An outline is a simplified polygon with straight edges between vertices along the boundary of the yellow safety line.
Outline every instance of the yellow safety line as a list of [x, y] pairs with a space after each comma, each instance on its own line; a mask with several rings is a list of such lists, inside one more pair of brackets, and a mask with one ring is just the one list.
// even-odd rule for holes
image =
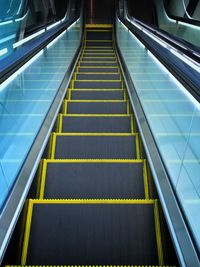
[[91, 29], [87, 29], [86, 32], [112, 32], [112, 30], [100, 30], [94, 29], [96, 30]]
[[76, 76], [78, 74], [85, 74], [83, 75], [87, 74], [85, 75], [91, 75], [95, 74], [96, 76], [96, 74], [100, 75], [98, 74], [105, 75], [111, 75], [109, 74], [114, 75], [119, 75], [119, 73], [115, 72], [78, 72], [77, 74], [76, 72]]
[[71, 91], [73, 90], [69, 89], [68, 91], [67, 98], [69, 100], [71, 100]]
[[58, 117], [58, 131], [57, 132], [61, 133], [62, 132], [63, 122], [63, 114], [59, 114]]
[[[53, 145], [52, 154], [53, 156], [55, 153], [55, 151], [53, 149], [54, 149], [56, 145], [56, 141], [54, 140], [56, 137], [63, 136], [78, 136], [76, 137], [81, 136], [111, 136], [115, 137], [120, 136], [118, 137], [122, 136], [126, 137], [127, 136], [132, 137], [130, 136], [135, 137], [133, 136], [137, 137], [137, 133], [132, 133], [134, 134], [130, 133], [81, 133], [77, 132], [75, 133], [53, 133], [54, 137], [55, 136], [53, 140]], [[138, 156], [137, 159], [140, 159]], [[53, 158], [55, 157], [50, 157]]]
[[83, 83], [87, 82], [85, 83], [90, 82], [100, 82], [98, 83], [105, 82], [110, 82], [108, 83], [116, 82], [120, 83], [123, 81], [119, 80], [76, 80], [76, 82], [85, 82]]
[[141, 266], [137, 265], [116, 265], [118, 266], [114, 265], [22, 265], [24, 266], [16, 265], [5, 265], [5, 267], [175, 267], [177, 266], [166, 265], [168, 266], [163, 265], [163, 266], [158, 265], [154, 266], [150, 265], [146, 266], [146, 265]]
[[86, 29], [91, 28], [113, 28], [113, 25], [111, 24], [86, 24], [85, 27]]
[[66, 113], [64, 114], [68, 113], [68, 101], [72, 101], [70, 100], [64, 100], [64, 112], [62, 113]]
[[114, 114], [79, 114], [81, 115], [77, 114], [62, 114], [62, 117], [94, 117], [94, 115], [99, 117], [130, 117], [131, 119], [132, 115], [128, 114], [118, 114], [120, 115], [116, 114], [112, 115]]
[[140, 163], [144, 163], [144, 160], [140, 159], [141, 160], [134, 159], [130, 160], [132, 159], [50, 159], [46, 160], [46, 162], [47, 164], [52, 163], [84, 163], [92, 163], [90, 164], [96, 163], [100, 163], [98, 164], [105, 163], [116, 163], [116, 164], [120, 163], [125, 164], [130, 163], [135, 164]]
[[[134, 118], [132, 114], [130, 118], [131, 128], [131, 133], [135, 133], [136, 131], [136, 130], [133, 120], [134, 122]], [[128, 113], [128, 115], [129, 115], [129, 114]]]
[[44, 160], [41, 160], [39, 166], [39, 170], [37, 184], [36, 197], [39, 197], [41, 188], [42, 174], [43, 168]]
[[53, 141], [53, 136], [51, 133], [49, 143], [48, 155], [48, 158], [51, 158], [51, 153]]
[[[80, 64], [83, 63], [89, 64], [90, 63], [107, 63], [105, 64], [112, 63], [117, 63], [117, 60], [107, 61], [96, 61], [98, 60], [94, 61], [89, 61], [83, 60], [85, 61], [81, 60], [80, 59]], [[98, 66], [93, 66], [96, 67]]]
[[116, 66], [107, 66], [109, 67], [105, 66], [95, 66], [97, 67], [93, 66], [78, 66], [78, 69], [91, 68], [91, 69], [98, 68], [98, 69], [102, 68], [106, 68], [110, 69], [115, 68], [119, 68]]
[[44, 160], [43, 162], [43, 166], [41, 179], [41, 183], [40, 190], [39, 199], [43, 199], [44, 197], [45, 185], [46, 181], [47, 165], [47, 160]]
[[122, 117], [127, 116], [127, 117], [131, 115], [129, 114], [63, 114], [64, 116], [79, 117]]
[[98, 91], [124, 91], [124, 89], [112, 88], [97, 88], [93, 89], [89, 88], [82, 88], [84, 89], [80, 88], [74, 88], [73, 91], [91, 91], [89, 92]]
[[41, 200], [33, 199], [30, 201], [34, 204], [128, 204], [126, 205], [135, 204], [142, 204], [147, 205], [145, 204], [153, 205], [155, 204], [155, 200], [136, 199], [51, 199], [43, 199]]
[[124, 100], [128, 100], [126, 92], [127, 91], [123, 89], [121, 90], [124, 90]]
[[143, 175], [144, 183], [145, 197], [146, 199], [150, 199], [149, 192], [148, 178], [147, 171], [147, 167], [146, 160], [144, 160], [143, 169]]
[[94, 103], [98, 102], [103, 103], [123, 103], [127, 101], [125, 100], [63, 100], [69, 103]]
[[28, 208], [26, 224], [25, 231], [23, 246], [21, 261], [21, 264], [24, 265], [26, 264], [27, 255], [28, 249], [29, 241], [31, 226], [32, 217], [33, 207], [33, 201], [31, 200], [29, 200], [28, 204]]
[[159, 201], [155, 200], [154, 209], [155, 225], [156, 237], [157, 243], [158, 259], [160, 265], [163, 265], [164, 264], [163, 253], [162, 242], [161, 235], [160, 222], [159, 217], [158, 202]]
[[129, 100], [125, 101], [127, 102], [127, 114], [130, 114], [130, 111]]
[[136, 145], [136, 158], [139, 159], [141, 158], [140, 155], [139, 140], [139, 134], [137, 133], [135, 134], [136, 138], [135, 137]]
[[56, 145], [56, 136], [60, 134], [58, 133], [52, 133], [52, 141], [51, 154], [50, 158], [53, 159], [54, 159], [55, 155]]

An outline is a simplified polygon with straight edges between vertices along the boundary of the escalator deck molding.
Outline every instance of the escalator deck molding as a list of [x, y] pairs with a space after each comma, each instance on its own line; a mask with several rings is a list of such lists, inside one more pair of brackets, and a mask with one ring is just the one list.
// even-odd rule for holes
[[125, 164], [129, 163], [134, 164], [143, 163], [143, 175], [144, 185], [145, 199], [150, 199], [149, 188], [148, 180], [147, 167], [146, 160], [99, 160], [56, 160], [58, 159], [52, 160], [47, 160], [45, 159], [41, 161], [39, 169], [38, 184], [37, 191], [37, 195], [39, 199], [44, 199], [45, 187], [46, 182], [47, 168], [48, 164], [58, 163], [61, 164], [68, 164], [72, 163], [83, 164], [92, 164], [96, 163], [103, 164], [101, 163], [107, 164], [105, 163], [111, 164], [109, 163], [116, 164]]
[[22, 253], [21, 262], [22, 265], [26, 265], [27, 253], [28, 253], [29, 241], [31, 229], [33, 210], [34, 205], [56, 204], [75, 205], [79, 204], [80, 205], [89, 205], [87, 204], [93, 205], [91, 204], [98, 205], [132, 205], [136, 204], [147, 205], [153, 205], [154, 209], [155, 230], [156, 236], [159, 265], [163, 266], [163, 254], [162, 247], [161, 234], [159, 216], [158, 205], [158, 201], [153, 199], [149, 200], [141, 199], [125, 199], [127, 200], [121, 199], [70, 199], [66, 199], [43, 200], [29, 199], [28, 202], [28, 207], [26, 223], [24, 236]]

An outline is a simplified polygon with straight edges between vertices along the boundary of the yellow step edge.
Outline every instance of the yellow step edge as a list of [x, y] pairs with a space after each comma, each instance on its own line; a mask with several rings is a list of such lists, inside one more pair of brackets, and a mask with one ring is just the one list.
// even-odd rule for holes
[[140, 160], [134, 159], [132, 160], [130, 159], [126, 160], [128, 159], [121, 160], [123, 159], [45, 159], [44, 162], [44, 164], [53, 163], [86, 163], [92, 163], [90, 164], [96, 163], [100, 163], [98, 164], [105, 163], [117, 163], [115, 164], [122, 163], [123, 164], [127, 163], [131, 163], [135, 164], [140, 163], [144, 163], [145, 160], [141, 159]]
[[142, 163], [143, 165], [143, 179], [144, 183], [145, 199], [149, 199], [148, 188], [148, 180], [146, 184], [147, 175], [146, 177], [145, 166], [145, 160], [102, 160], [59, 160], [56, 159], [52, 160], [43, 160], [42, 163], [42, 170], [39, 179], [41, 182], [39, 185], [40, 188], [38, 196], [38, 199], [44, 199], [45, 187], [46, 182], [47, 168], [48, 164], [52, 164], [56, 163], [63, 164], [68, 164], [72, 163], [81, 164], [79, 163], [86, 164], [92, 164], [96, 163], [100, 164], [104, 163], [104, 164], [108, 163], [117, 164], [126, 164], [124, 163], [135, 164]]
[[105, 66], [87, 66], [89, 67], [85, 66], [77, 66], [78, 69], [91, 68], [91, 69], [98, 68], [107, 68], [111, 69], [116, 68], [119, 70], [119, 67], [117, 66], [107, 66], [109, 67]]
[[76, 82], [100, 82], [98, 83], [105, 82], [110, 82], [108, 83], [117, 82], [122, 82], [122, 80], [76, 80]]
[[85, 49], [90, 48], [98, 48], [100, 50], [102, 48], [106, 48], [111, 49], [114, 47], [112, 46], [85, 46]]
[[113, 24], [86, 24], [85, 27], [86, 29], [91, 28], [113, 28]]
[[[89, 136], [87, 137], [94, 136], [99, 137], [103, 136], [107, 136], [110, 137], [108, 136], [119, 137], [136, 137], [137, 135], [137, 133], [106, 133], [108, 132], [104, 133], [103, 132], [99, 133], [82, 133], [78, 132], [70, 133], [55, 133], [57, 132], [53, 133], [55, 137], [55, 138], [61, 136], [78, 136], [76, 137], [85, 136]], [[141, 159], [139, 158], [135, 158], [139, 160]]]
[[[29, 241], [31, 229], [31, 224], [33, 212], [33, 209], [34, 205], [57, 204], [57, 205], [62, 204], [70, 205], [74, 204], [75, 205], [79, 204], [78, 205], [82, 204], [83, 205], [92, 204], [97, 205], [95, 204], [114, 205], [135, 205], [133, 204], [140, 205], [152, 205], [154, 206], [154, 210], [157, 216], [156, 207], [156, 200], [149, 200], [139, 199], [135, 200], [129, 199], [124, 200], [120, 199], [116, 200], [108, 199], [71, 199], [55, 200], [43, 200], [29, 199], [28, 202], [28, 208], [26, 224], [25, 229], [24, 239], [22, 252], [21, 263], [22, 265], [26, 265], [27, 255], [28, 251]], [[156, 224], [157, 226], [160, 222], [156, 220]], [[157, 230], [160, 227], [156, 227]], [[159, 241], [157, 238], [157, 242]]]
[[67, 114], [63, 113], [62, 115], [74, 117], [86, 117], [84, 116], [93, 117], [105, 117], [103, 116], [108, 117], [119, 117], [130, 116], [130, 114]]
[[[73, 89], [69, 88], [69, 90], [74, 91], [84, 91], [91, 92], [95, 91], [93, 92], [98, 91], [124, 91], [124, 89], [116, 89], [112, 88], [114, 89], [110, 88], [112, 89], [109, 88], [105, 89], [106, 88], [100, 89], [102, 88], [97, 89], [99, 88], [91, 89], [83, 88], [85, 89], [75, 88]], [[128, 99], [123, 99], [126, 100]]]
[[102, 30], [98, 29], [86, 29], [86, 33], [89, 32], [108, 32], [112, 33], [112, 29], [109, 29], [105, 30], [107, 29]]
[[[117, 60], [113, 61], [84, 61], [81, 60], [80, 59], [79, 64], [84, 63], [88, 64], [89, 63], [107, 63], [105, 64], [110, 63], [117, 63]], [[94, 67], [96, 67], [95, 65]]]
[[80, 57], [80, 61], [84, 56], [84, 59], [88, 58], [89, 59], [107, 59], [108, 58], [117, 59], [117, 57], [115, 56], [102, 56], [104, 57], [100, 56], [95, 56], [91, 57], [82, 55]]
[[5, 265], [5, 267], [175, 267], [177, 266], [167, 265], [22, 265], [24, 266], [20, 265]]
[[159, 215], [158, 202], [159, 201], [155, 200], [154, 207], [154, 212], [155, 228], [156, 233], [157, 247], [158, 259], [159, 265], [163, 265], [164, 263], [163, 249], [162, 245], [161, 230]]
[[125, 100], [63, 100], [66, 101], [69, 103], [99, 103], [97, 102], [104, 103], [123, 103], [128, 101]]
[[114, 75], [118, 75], [121, 73], [117, 72], [78, 72], [75, 74], [84, 74], [88, 75], [95, 74], [95, 75], [97, 74], [100, 75], [98, 74], [105, 75], [110, 75], [108, 74]]

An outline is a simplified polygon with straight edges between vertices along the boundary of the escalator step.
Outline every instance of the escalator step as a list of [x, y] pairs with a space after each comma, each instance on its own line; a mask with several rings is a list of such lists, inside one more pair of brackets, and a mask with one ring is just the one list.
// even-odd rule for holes
[[110, 80], [114, 81], [117, 80], [119, 81], [121, 79], [120, 74], [116, 73], [101, 73], [95, 74], [97, 73], [80, 74], [78, 74], [80, 73], [76, 74], [76, 79], [79, 80]]
[[120, 81], [74, 81], [74, 88], [81, 89], [81, 88], [86, 89], [98, 89], [102, 88], [113, 89], [122, 89], [122, 82]]
[[129, 116], [119, 116], [115, 117], [107, 116], [94, 117], [86, 116], [63, 116], [62, 119], [62, 128], [61, 132], [72, 132], [79, 133], [77, 132], [92, 133], [98, 132], [101, 133], [130, 133], [131, 131], [131, 117]]
[[105, 53], [101, 53], [97, 52], [99, 53], [95, 52], [91, 53], [87, 52], [85, 52], [81, 55], [87, 57], [115, 57], [116, 56], [114, 52], [112, 54], [111, 52], [107, 53], [103, 52]]
[[102, 67], [100, 66], [107, 67], [117, 67], [118, 65], [118, 63], [116, 62], [80, 62], [79, 65], [85, 67], [83, 66], [88, 67], [88, 66], [90, 67], [94, 66], [95, 67]]
[[53, 199], [145, 199], [145, 194], [143, 174], [144, 163], [142, 161], [129, 163], [119, 161], [102, 163], [101, 161], [97, 162], [78, 162], [80, 161], [72, 162], [63, 161], [49, 162], [48, 161], [44, 163], [43, 180], [42, 182], [45, 186], [41, 190], [40, 198]]
[[107, 40], [109, 41], [107, 41], [103, 40], [105, 41], [93, 40], [86, 40], [86, 47], [112, 47], [113, 45], [112, 41]]
[[87, 265], [152, 265], [158, 265], [158, 254], [157, 250], [158, 238], [155, 231], [158, 218], [155, 219], [155, 206], [154, 201], [113, 201], [109, 200], [101, 201], [64, 201], [37, 200], [29, 202], [29, 215], [33, 218], [26, 228], [25, 239], [24, 243], [28, 245], [28, 252], [25, 246], [23, 250], [22, 265], [26, 264], [31, 265]]
[[67, 102], [67, 106], [66, 113], [69, 114], [127, 114], [127, 102], [123, 101], [117, 102], [87, 102], [69, 102], [71, 101]]
[[70, 134], [55, 134], [54, 136], [55, 140], [55, 144], [52, 145], [52, 151], [55, 151], [54, 159], [59, 159], [136, 159], [137, 155], [136, 146], [136, 135], [126, 134], [120, 135], [92, 134], [87, 135], [79, 134], [74, 135]]
[[79, 67], [78, 70], [79, 73], [86, 73], [91, 72], [89, 73], [93, 72], [95, 73], [96, 71], [96, 73], [100, 72], [107, 73], [105, 72], [110, 73], [118, 73], [119, 71], [120, 70], [116, 67], [117, 68], [108, 68], [104, 67], [100, 68], [96, 67], [97, 68], [93, 67], [89, 68], [90, 67], [86, 68], [88, 67]]
[[85, 46], [84, 51], [114, 51], [114, 48], [112, 47], [107, 47], [109, 48], [105, 47], [86, 47]]
[[82, 56], [81, 59], [82, 62], [97, 62], [95, 61], [100, 62], [116, 62], [116, 58], [115, 56], [109, 57], [90, 57]]
[[83, 89], [77, 90], [71, 90], [71, 100], [123, 100], [124, 98], [124, 90], [117, 89], [111, 90], [97, 90], [99, 91], [90, 90], [84, 91]]
[[87, 42], [89, 40], [112, 40], [112, 31], [87, 31], [86, 34], [86, 38]]

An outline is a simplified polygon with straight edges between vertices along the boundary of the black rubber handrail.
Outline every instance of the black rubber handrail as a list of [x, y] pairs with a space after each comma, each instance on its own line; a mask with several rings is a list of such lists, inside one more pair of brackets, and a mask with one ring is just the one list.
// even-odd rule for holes
[[49, 43], [59, 35], [65, 30], [79, 18], [78, 14], [77, 16], [68, 21], [63, 23], [52, 29], [40, 36], [26, 43], [9, 56], [2, 60], [1, 59], [0, 70], [0, 84], [3, 82], [19, 69], [21, 67], [34, 56], [41, 50], [46, 47]]
[[200, 77], [200, 73], [196, 71], [190, 66], [185, 62], [180, 59], [173, 54], [171, 52], [169, 49], [162, 46], [149, 36], [132, 24], [131, 21], [119, 16], [119, 18], [132, 33], [143, 43], [148, 50], [152, 52], [159, 61], [176, 77], [191, 94], [199, 101], [200, 101], [200, 83], [199, 85]]
[[191, 25], [200, 26], [200, 21], [198, 20], [187, 18], [177, 16], [170, 14], [168, 7], [167, 8], [166, 0], [163, 0], [165, 11], [167, 15], [169, 18], [174, 20], [183, 22]]

